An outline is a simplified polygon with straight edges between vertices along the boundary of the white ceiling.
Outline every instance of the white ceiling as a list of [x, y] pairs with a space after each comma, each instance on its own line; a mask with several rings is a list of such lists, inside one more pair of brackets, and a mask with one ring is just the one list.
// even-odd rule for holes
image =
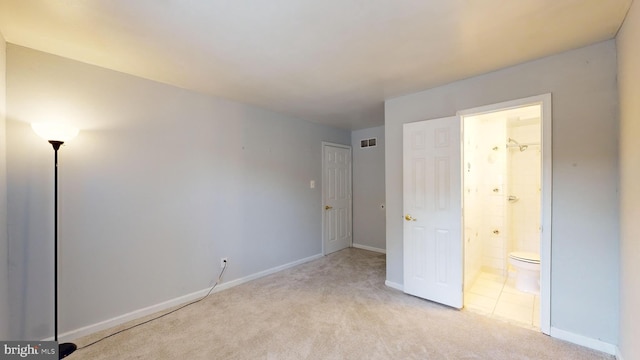
[[0, 0], [0, 31], [8, 42], [173, 85], [262, 107], [308, 120], [349, 129], [383, 125], [385, 99], [433, 87], [541, 57], [613, 38], [621, 25], [632, 0]]

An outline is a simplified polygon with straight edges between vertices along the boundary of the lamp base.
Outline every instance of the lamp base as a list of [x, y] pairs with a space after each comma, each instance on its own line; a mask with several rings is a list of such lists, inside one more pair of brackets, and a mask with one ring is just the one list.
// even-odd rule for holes
[[59, 344], [59, 359], [62, 359], [66, 357], [72, 353], [77, 349], [77, 346], [73, 343], [61, 343], [63, 344]]

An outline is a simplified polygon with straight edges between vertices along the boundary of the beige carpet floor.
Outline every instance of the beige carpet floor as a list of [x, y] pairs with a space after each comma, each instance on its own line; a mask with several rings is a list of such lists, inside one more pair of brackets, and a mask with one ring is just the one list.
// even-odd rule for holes
[[[578, 359], [610, 359], [614, 357], [549, 337], [540, 333], [466, 311], [460, 311], [410, 296], [385, 286], [385, 255], [358, 249], [347, 249], [317, 260], [214, 294], [205, 300], [162, 318], [112, 337], [72, 354], [68, 359], [346, 359]], [[76, 342], [80, 347], [135, 322], [81, 338]]]

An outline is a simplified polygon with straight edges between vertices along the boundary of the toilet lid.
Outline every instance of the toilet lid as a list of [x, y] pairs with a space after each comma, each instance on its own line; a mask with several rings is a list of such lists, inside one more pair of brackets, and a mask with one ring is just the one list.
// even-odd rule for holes
[[540, 256], [538, 253], [528, 252], [520, 252], [516, 251], [518, 252], [513, 252], [509, 254], [511, 258], [530, 263], [539, 264], [540, 262]]

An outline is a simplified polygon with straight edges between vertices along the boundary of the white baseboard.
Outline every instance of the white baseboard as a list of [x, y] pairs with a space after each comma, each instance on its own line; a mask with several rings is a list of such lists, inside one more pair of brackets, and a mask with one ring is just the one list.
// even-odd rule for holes
[[[90, 325], [66, 332], [59, 335], [59, 342], [71, 341], [90, 334], [119, 325], [166, 309], [192, 301], [193, 301], [206, 295], [210, 288], [207, 288], [157, 304], [140, 309], [106, 320]], [[213, 293], [221, 291], [218, 285], [212, 292]], [[52, 341], [53, 337], [45, 339], [43, 341]]]
[[550, 336], [579, 345], [606, 353], [612, 355], [618, 356], [617, 346], [612, 344], [567, 331], [552, 327], [550, 329]]
[[286, 269], [309, 262], [315, 260], [322, 258], [325, 255], [321, 254], [317, 254], [312, 256], [266, 270], [244, 277], [220, 284], [215, 289], [219, 291], [234, 287], [247, 282], [253, 280], [269, 275], [273, 274]]
[[[618, 347], [612, 344], [573, 333], [556, 328], [550, 327], [550, 336], [579, 345], [596, 350], [604, 352], [611, 355], [615, 355], [617, 360], [623, 360], [622, 356]], [[404, 291], [402, 283], [400, 284], [386, 280], [384, 285], [400, 291]]]
[[352, 247], [370, 251], [386, 254], [386, 250], [384, 249], [372, 247], [370, 246], [353, 243], [352, 246]]
[[402, 284], [397, 284], [399, 283], [392, 282], [388, 280], [385, 280], [385, 285], [392, 288], [400, 291], [404, 291], [403, 286]]
[[[59, 342], [71, 341], [96, 332], [106, 329], [158, 312], [199, 299], [207, 294], [211, 288], [207, 288], [198, 291], [131, 312], [90, 325], [63, 333], [59, 337]], [[323, 254], [318, 254], [256, 273], [245, 277], [222, 283], [216, 286], [212, 293], [222, 291], [239, 285], [295, 266], [321, 258]], [[50, 342], [53, 338], [42, 339]]]

